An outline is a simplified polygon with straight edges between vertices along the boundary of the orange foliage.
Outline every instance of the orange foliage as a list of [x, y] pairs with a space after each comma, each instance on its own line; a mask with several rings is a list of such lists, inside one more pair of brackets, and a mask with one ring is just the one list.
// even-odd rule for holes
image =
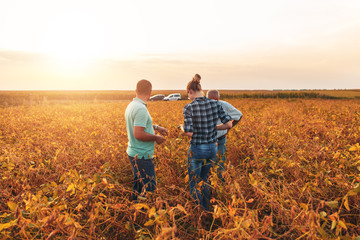
[[189, 139], [179, 134], [176, 127], [183, 120], [182, 109], [188, 101], [168, 102], [152, 102], [147, 105], [155, 123], [165, 127], [171, 132], [165, 143], [155, 148], [158, 189], [136, 203], [131, 201], [132, 173], [126, 154], [127, 141], [124, 112], [128, 102], [110, 103], [93, 103], [49, 104], [0, 108], [0, 233], [0, 238], [33, 239], [137, 239], [238, 239], [267, 238], [294, 239], [298, 238], [319, 239], [346, 237], [353, 239], [360, 235], [360, 102], [356, 100], [316, 100], [238, 99], [229, 101], [245, 114], [240, 123], [228, 133], [227, 170], [225, 174], [226, 184], [220, 182], [214, 168], [210, 177], [212, 186], [212, 207], [210, 213], [203, 213], [192, 200], [189, 194], [186, 162]]

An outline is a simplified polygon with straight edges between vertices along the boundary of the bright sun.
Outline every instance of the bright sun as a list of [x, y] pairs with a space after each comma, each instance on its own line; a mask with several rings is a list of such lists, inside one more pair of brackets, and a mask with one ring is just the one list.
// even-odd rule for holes
[[106, 43], [106, 35], [98, 18], [90, 13], [80, 9], [72, 9], [70, 10], [61, 12], [54, 16], [48, 23], [43, 35], [42, 51], [52, 57], [55, 63], [64, 68], [73, 68], [84, 67], [92, 61], [100, 58], [103, 56]]

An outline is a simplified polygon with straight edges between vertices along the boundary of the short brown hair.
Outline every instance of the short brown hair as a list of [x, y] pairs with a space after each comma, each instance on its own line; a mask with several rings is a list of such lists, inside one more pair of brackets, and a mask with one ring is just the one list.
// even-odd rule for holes
[[202, 91], [202, 88], [200, 83], [201, 77], [199, 74], [195, 74], [195, 75], [191, 81], [187, 84], [187, 92], [189, 92], [191, 90], [196, 92], [198, 91]]
[[213, 90], [208, 90], [206, 96], [208, 97], [206, 98], [214, 99], [218, 99], [220, 95], [218, 90], [212, 89]]
[[143, 95], [146, 94], [150, 93], [152, 89], [152, 85], [150, 81], [144, 79], [139, 81], [138, 82], [136, 88], [136, 93], [139, 94]]

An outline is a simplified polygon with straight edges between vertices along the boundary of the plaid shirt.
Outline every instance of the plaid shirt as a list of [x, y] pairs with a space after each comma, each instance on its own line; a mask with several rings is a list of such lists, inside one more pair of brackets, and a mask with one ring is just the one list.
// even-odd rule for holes
[[217, 101], [204, 97], [198, 97], [193, 101], [185, 106], [183, 111], [184, 119], [184, 131], [193, 133], [190, 143], [196, 145], [203, 144], [212, 143], [217, 141], [217, 132], [216, 127], [218, 119], [220, 119], [222, 123], [226, 123], [231, 120], [231, 117], [225, 113], [220, 103]]

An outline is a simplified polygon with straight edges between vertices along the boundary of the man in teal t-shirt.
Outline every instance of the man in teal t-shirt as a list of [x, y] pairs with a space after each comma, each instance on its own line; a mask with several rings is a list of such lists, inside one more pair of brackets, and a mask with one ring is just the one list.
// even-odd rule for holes
[[155, 143], [160, 144], [166, 140], [162, 135], [156, 135], [154, 130], [156, 130], [163, 135], [167, 135], [168, 133], [167, 129], [157, 125], [153, 125], [151, 117], [147, 109], [145, 101], [147, 101], [151, 95], [152, 89], [151, 83], [147, 80], [141, 80], [137, 83], [136, 90], [136, 97], [127, 107], [125, 114], [127, 133], [129, 142], [128, 143], [127, 153], [133, 169], [134, 180], [133, 193], [133, 200], [136, 200], [139, 195], [145, 195], [145, 191], [154, 191], [156, 187], [155, 167], [153, 162], [153, 158]]

